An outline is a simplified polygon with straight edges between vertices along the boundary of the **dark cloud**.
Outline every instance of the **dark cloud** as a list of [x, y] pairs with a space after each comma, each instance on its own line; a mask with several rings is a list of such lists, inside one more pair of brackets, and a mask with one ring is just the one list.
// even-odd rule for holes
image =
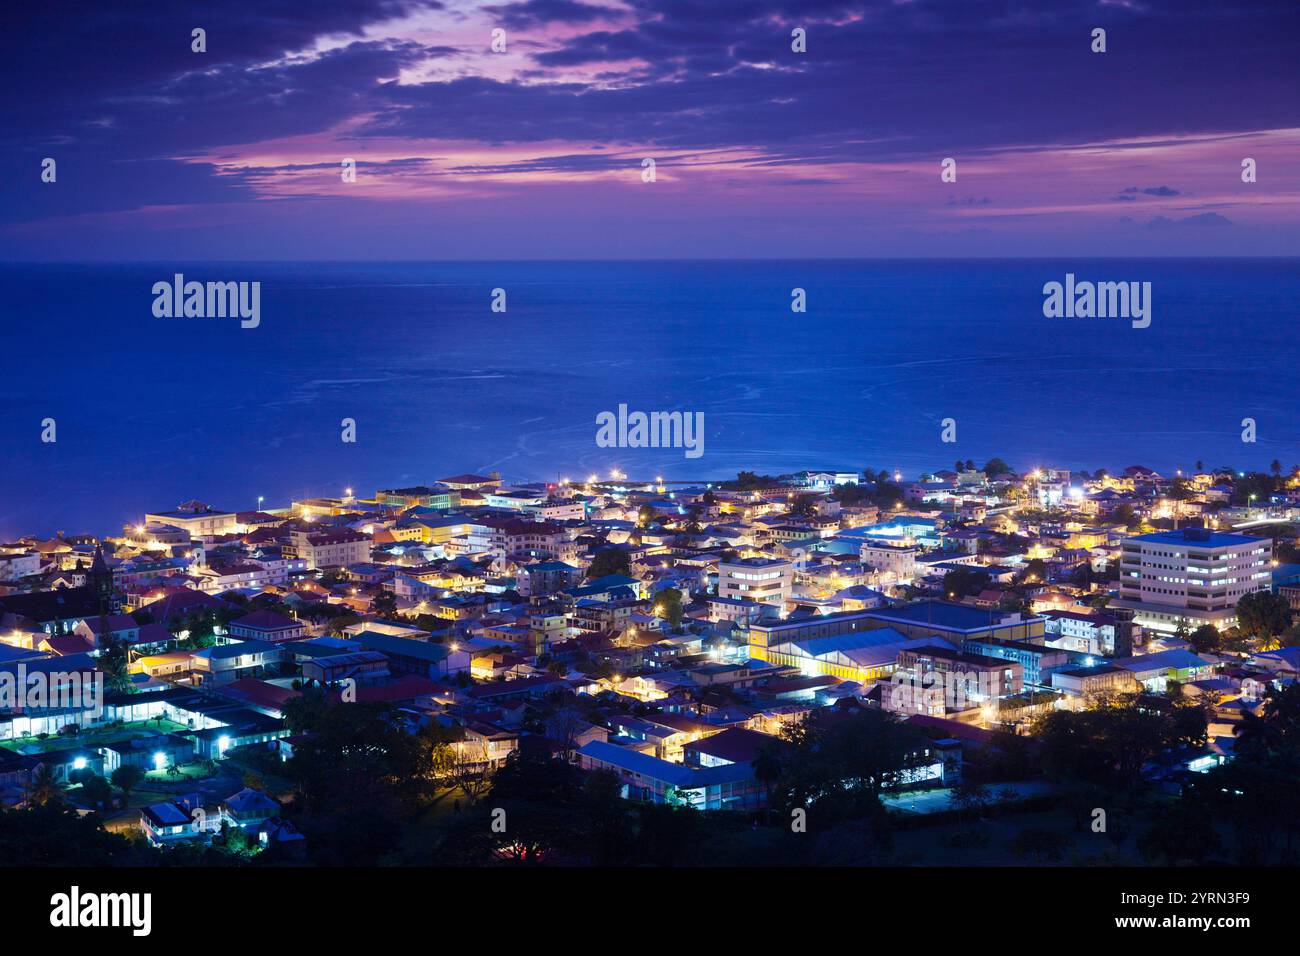
[[[287, 52], [307, 49], [318, 36], [360, 35], [364, 26], [425, 9], [441, 9], [441, 0], [315, 0], [307, 6], [299, 0], [133, 0], [126, 4], [97, 0], [7, 4], [0, 39], [0, 72], [7, 95], [0, 97], [0, 137], [11, 143], [33, 138], [75, 137], [96, 119], [148, 109], [167, 113], [177, 105], [162, 94], [187, 75], [213, 70], [230, 85], [237, 85], [240, 71], [277, 58]], [[207, 32], [207, 53], [191, 52], [191, 31], [198, 26]]]
[[1163, 185], [1155, 187], [1140, 188], [1136, 186], [1131, 186], [1122, 190], [1116, 195], [1111, 197], [1112, 201], [1135, 201], [1142, 196], [1173, 197], [1181, 195], [1181, 191]]
[[[625, 28], [593, 30], [569, 40], [562, 48], [533, 55], [539, 66], [561, 69], [614, 61], [636, 66], [630, 81], [604, 87], [439, 84], [395, 90], [396, 108], [379, 115], [372, 132], [410, 132], [441, 114], [487, 142], [527, 142], [559, 135], [650, 143], [674, 149], [752, 145], [793, 161], [908, 159], [1040, 144], [1069, 144], [1166, 134], [1201, 134], [1288, 127], [1300, 120], [1300, 106], [1289, 90], [1289, 62], [1296, 50], [1282, 35], [1300, 35], [1300, 10], [1283, 4], [1253, 3], [1243, 10], [1162, 2], [1131, 9], [1068, 0], [1033, 13], [1018, 3], [978, 0], [952, 5], [923, 0], [912, 3], [726, 2], [705, 4], [636, 0], [637, 22]], [[1110, 53], [1090, 53], [1089, 28], [1098, 22], [1110, 28]], [[792, 53], [789, 34], [794, 24], [807, 28], [808, 53]]]
[[[523, 0], [490, 6], [494, 22], [590, 27], [555, 50], [535, 45], [527, 80], [475, 76], [483, 52], [373, 38], [365, 28], [415, 12], [443, 8], [439, 0], [133, 0], [129, 3], [71, 0], [10, 5], [0, 39], [0, 169], [28, 177], [45, 154], [61, 158], [58, 195], [37, 193], [6, 203], [0, 222], [61, 215], [72, 211], [244, 199], [261, 171], [218, 175], [212, 166], [180, 160], [263, 140], [316, 133], [367, 117], [354, 133], [358, 159], [373, 136], [476, 140], [489, 145], [565, 141], [576, 145], [561, 155], [466, 171], [616, 169], [626, 158], [582, 154], [588, 143], [634, 144], [667, 153], [745, 150], [751, 165], [790, 166], [830, 162], [911, 161], [1134, 138], [1227, 135], [1300, 126], [1300, 100], [1293, 89], [1300, 7], [1289, 0], [1245, 0], [1231, 4], [1159, 0], [1127, 5], [1068, 0], [1032, 5], [1015, 0], [625, 0], [623, 15], [582, 0]], [[421, 86], [394, 82], [400, 71], [436, 57], [454, 57], [458, 70]], [[554, 82], [554, 73], [600, 64], [601, 83]], [[1164, 185], [1120, 192], [1118, 201], [1180, 194]], [[208, 53], [190, 53], [190, 30], [199, 25], [208, 31]], [[295, 55], [340, 36], [354, 41], [320, 56]], [[1089, 52], [1092, 27], [1107, 28], [1109, 53]], [[790, 50], [790, 30], [807, 30], [807, 53]]]
[[1190, 230], [1215, 229], [1233, 225], [1231, 220], [1217, 213], [1202, 213], [1178, 219], [1173, 219], [1162, 216], [1157, 216], [1145, 224], [1145, 228], [1156, 230], [1175, 230], [1179, 231]]
[[552, 23], [583, 24], [620, 15], [620, 10], [574, 0], [524, 0], [520, 2], [498, 5], [488, 5], [483, 8], [492, 13], [502, 25], [520, 29]]

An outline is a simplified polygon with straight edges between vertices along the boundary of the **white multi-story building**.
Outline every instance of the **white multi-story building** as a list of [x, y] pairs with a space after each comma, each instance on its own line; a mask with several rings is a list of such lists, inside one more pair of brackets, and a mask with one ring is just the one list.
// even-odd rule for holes
[[791, 597], [795, 567], [791, 562], [778, 559], [748, 558], [720, 562], [718, 566], [718, 596], [724, 598], [743, 599], [771, 605], [782, 606]]
[[910, 545], [889, 543], [882, 541], [868, 541], [861, 545], [859, 553], [861, 563], [884, 574], [893, 576], [893, 582], [899, 584], [911, 584], [916, 574], [918, 548]]
[[1149, 629], [1171, 632], [1183, 625], [1193, 629], [1207, 623], [1222, 629], [1236, 624], [1236, 604], [1244, 594], [1270, 587], [1271, 539], [1192, 528], [1135, 536], [1123, 541], [1119, 597], [1110, 606], [1134, 611], [1134, 622]]
[[171, 526], [187, 533], [191, 539], [201, 539], [236, 533], [240, 527], [235, 513], [214, 509], [200, 502], [192, 501], [181, 504], [175, 511], [148, 513], [144, 516], [144, 526], [155, 525]]
[[0, 549], [0, 581], [16, 581], [24, 577], [40, 573], [41, 559], [40, 554], [33, 550], [15, 548], [11, 550], [5, 549]]
[[305, 568], [311, 570], [333, 567], [341, 567], [369, 561], [371, 553], [371, 537], [344, 527], [325, 531], [291, 531], [290, 542], [284, 549], [284, 556], [291, 561], [297, 559], [305, 563]]

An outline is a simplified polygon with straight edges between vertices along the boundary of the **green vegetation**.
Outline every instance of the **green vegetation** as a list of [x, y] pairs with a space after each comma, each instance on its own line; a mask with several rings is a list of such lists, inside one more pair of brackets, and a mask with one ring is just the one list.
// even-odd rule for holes
[[596, 552], [587, 571], [587, 578], [592, 580], [614, 574], [629, 575], [630, 571], [630, 561], [626, 552], [618, 548], [608, 547]]

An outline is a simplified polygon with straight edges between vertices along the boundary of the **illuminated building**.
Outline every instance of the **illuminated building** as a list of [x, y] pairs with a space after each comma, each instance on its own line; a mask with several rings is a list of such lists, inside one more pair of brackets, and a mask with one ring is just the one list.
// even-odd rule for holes
[[1192, 528], [1136, 536], [1123, 541], [1119, 597], [1110, 606], [1132, 611], [1135, 624], [1154, 630], [1174, 633], [1181, 625], [1193, 629], [1205, 623], [1223, 629], [1235, 625], [1237, 601], [1246, 594], [1271, 586], [1271, 539]]

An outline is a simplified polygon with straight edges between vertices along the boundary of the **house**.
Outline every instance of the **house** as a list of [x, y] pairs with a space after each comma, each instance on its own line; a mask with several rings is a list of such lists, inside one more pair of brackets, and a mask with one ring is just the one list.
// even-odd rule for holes
[[1147, 690], [1157, 693], [1163, 693], [1169, 680], [1186, 683], [1203, 679], [1212, 675], [1212, 667], [1208, 662], [1189, 651], [1175, 649], [1145, 655], [1113, 660], [1113, 664], [1130, 672]]
[[281, 809], [279, 802], [259, 790], [246, 787], [222, 802], [219, 806], [219, 819], [221, 824], [244, 830], [255, 830], [268, 820], [279, 817]]
[[364, 650], [351, 653], [324, 655], [303, 661], [302, 666], [302, 676], [305, 681], [314, 681], [321, 684], [332, 684], [345, 679], [360, 681], [372, 680], [388, 676], [390, 672], [387, 656], [377, 651]]
[[90, 639], [78, 633], [46, 637], [39, 643], [39, 649], [59, 657], [63, 657], [75, 654], [90, 654], [94, 649], [94, 644]]
[[141, 625], [135, 637], [128, 642], [132, 651], [143, 654], [162, 653], [174, 642], [175, 638], [167, 628], [162, 624], [157, 622]]
[[25, 802], [27, 788], [39, 769], [44, 763], [43, 759], [35, 756], [17, 754], [6, 749], [0, 749], [0, 808], [20, 805]]
[[1251, 658], [1251, 664], [1268, 671], [1278, 677], [1295, 677], [1300, 674], [1300, 647], [1289, 647], [1276, 650], [1256, 653]]
[[465, 691], [463, 696], [469, 700], [480, 703], [497, 703], [516, 698], [540, 697], [569, 689], [569, 683], [562, 678], [546, 675], [542, 675], [492, 683], [474, 687]]
[[632, 749], [607, 742], [591, 741], [582, 746], [576, 754], [579, 765], [585, 770], [608, 770], [619, 779], [621, 796], [636, 801], [689, 806], [699, 809], [746, 809], [762, 805], [766, 791], [755, 779], [752, 766], [747, 763], [726, 763], [708, 767], [692, 767], [672, 762]]
[[179, 588], [142, 607], [141, 610], [162, 624], [181, 621], [189, 614], [202, 611], [215, 611], [226, 606], [224, 602], [208, 594], [189, 588]]
[[191, 663], [195, 684], [223, 685], [243, 677], [259, 677], [268, 672], [278, 670], [282, 657], [282, 650], [274, 644], [252, 640], [245, 640], [202, 649], [191, 653]]
[[93, 616], [87, 618], [76, 625], [72, 632], [90, 641], [96, 648], [102, 648], [111, 640], [133, 644], [139, 636], [140, 627], [131, 615], [119, 614], [103, 617]]
[[140, 827], [149, 843], [155, 847], [160, 847], [205, 839], [208, 832], [201, 794], [196, 793], [179, 796], [166, 802], [149, 805], [141, 808]]
[[733, 727], [716, 734], [683, 745], [683, 764], [694, 767], [707, 767], [740, 764], [752, 765], [765, 753], [780, 755], [787, 753], [792, 749], [790, 744], [781, 738], [742, 727]]
[[108, 775], [122, 766], [134, 766], [146, 771], [163, 770], [192, 762], [195, 756], [195, 748], [192, 740], [176, 734], [164, 734], [104, 745], [99, 749], [104, 757], [104, 773]]
[[455, 743], [455, 747], [467, 762], [494, 767], [499, 767], [519, 745], [520, 733], [496, 725], [471, 721], [464, 728], [464, 739]]
[[268, 610], [257, 610], [235, 620], [228, 625], [229, 634], [242, 640], [253, 640], [274, 643], [296, 640], [304, 636], [306, 628], [303, 623]]
[[1130, 693], [1138, 691], [1141, 687], [1132, 671], [1110, 664], [1104, 664], [1087, 667], [1067, 668], [1051, 672], [1051, 687], [1075, 698], [1086, 698], [1097, 694], [1112, 693]]
[[368, 630], [351, 635], [351, 641], [363, 649], [380, 653], [388, 660], [391, 671], [400, 674], [413, 674], [434, 679], [469, 670], [471, 655], [454, 645], [440, 644]]

